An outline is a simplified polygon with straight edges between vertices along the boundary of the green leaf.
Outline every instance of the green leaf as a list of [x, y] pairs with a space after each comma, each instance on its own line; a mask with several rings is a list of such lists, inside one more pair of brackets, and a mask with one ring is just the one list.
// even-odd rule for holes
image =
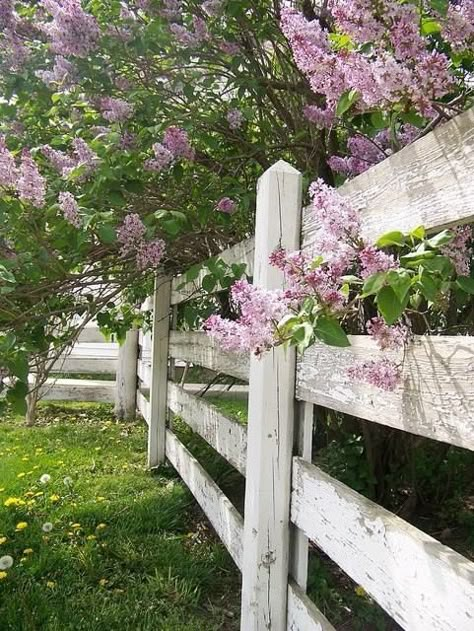
[[106, 244], [113, 244], [116, 239], [116, 232], [114, 226], [110, 224], [100, 224], [97, 229], [98, 234], [102, 242]]
[[379, 291], [377, 295], [377, 305], [379, 311], [388, 325], [394, 324], [402, 314], [404, 307], [392, 287], [386, 286]]
[[10, 365], [12, 373], [22, 381], [27, 382], [29, 370], [28, 360], [25, 354], [21, 353], [14, 358]]
[[430, 0], [430, 4], [432, 8], [442, 16], [446, 16], [449, 6], [449, 0]]
[[350, 346], [350, 342], [347, 336], [338, 320], [332, 317], [323, 315], [318, 317], [314, 329], [315, 336], [325, 343], [332, 346], [343, 347]]
[[474, 278], [469, 277], [465, 276], [461, 276], [456, 279], [456, 283], [460, 289], [469, 294], [473, 294], [474, 296]]
[[215, 276], [211, 274], [207, 274], [202, 280], [202, 287], [206, 292], [211, 293], [213, 292], [216, 286], [217, 282]]
[[429, 18], [423, 18], [421, 22], [421, 31], [422, 35], [427, 36], [437, 33], [441, 32], [441, 27], [439, 23], [436, 19], [428, 17]]
[[197, 279], [202, 268], [202, 264], [195, 264], [186, 271], [185, 276], [187, 282], [192, 282]]
[[292, 332], [292, 343], [296, 345], [300, 353], [304, 352], [312, 342], [314, 334], [312, 325], [308, 322], [304, 322], [293, 327]]
[[359, 95], [358, 90], [352, 89], [343, 93], [340, 98], [337, 105], [336, 110], [336, 116], [340, 117], [351, 108], [354, 103], [358, 100]]
[[390, 270], [387, 274], [387, 281], [388, 285], [392, 288], [400, 302], [403, 302], [411, 286], [411, 278], [409, 274], [405, 270], [402, 269], [398, 270]]
[[424, 270], [423, 271], [420, 278], [417, 284], [420, 290], [423, 295], [428, 301], [435, 302], [438, 297], [440, 289], [439, 283], [437, 283], [433, 277]]
[[376, 243], [377, 247], [381, 248], [395, 245], [401, 247], [405, 245], [405, 237], [402, 232], [398, 231], [393, 231], [386, 233], [379, 238]]
[[386, 272], [378, 272], [373, 274], [366, 279], [363, 288], [363, 292], [362, 296], [365, 297], [378, 293], [385, 283], [387, 274]]
[[426, 231], [424, 227], [423, 226], [419, 226], [409, 232], [409, 236], [419, 240], [423, 240], [424, 239], [426, 235]]
[[438, 248], [443, 246], [451, 242], [455, 237], [454, 233], [448, 230], [445, 230], [437, 234], [432, 237], [426, 242], [429, 247], [434, 248]]
[[26, 396], [28, 392], [28, 388], [26, 382], [21, 381], [17, 381], [14, 386], [7, 391], [6, 398], [10, 404], [15, 414], [23, 415], [26, 414], [27, 408], [26, 400]]

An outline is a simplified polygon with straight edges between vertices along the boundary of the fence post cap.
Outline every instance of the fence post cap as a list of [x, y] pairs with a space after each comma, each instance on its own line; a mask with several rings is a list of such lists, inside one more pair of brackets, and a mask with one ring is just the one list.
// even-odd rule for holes
[[284, 172], [294, 174], [300, 174], [300, 172], [295, 168], [287, 162], [281, 159], [280, 159], [264, 173], [275, 172]]

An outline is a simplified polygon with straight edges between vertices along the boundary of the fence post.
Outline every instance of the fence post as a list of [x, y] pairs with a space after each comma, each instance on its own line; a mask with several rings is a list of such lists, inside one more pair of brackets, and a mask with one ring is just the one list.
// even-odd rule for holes
[[[241, 631], [286, 630], [289, 551], [289, 519], [295, 402], [294, 396], [295, 378], [295, 352], [293, 348], [285, 349], [279, 347], [265, 354], [259, 359], [252, 357], [250, 363], [248, 439], [245, 504], [243, 570]], [[300, 242], [301, 208], [301, 174], [284, 161], [280, 161], [264, 173], [258, 182], [255, 240], [254, 284], [267, 289], [280, 289], [285, 285], [281, 271], [269, 266], [268, 258], [272, 251], [279, 246], [292, 250], [298, 249]]]
[[117, 419], [124, 420], [133, 420], [136, 415], [137, 368], [138, 356], [138, 337], [139, 333], [138, 329], [132, 328], [127, 332], [125, 341], [119, 348], [116, 378], [115, 407], [114, 412]]
[[171, 291], [171, 280], [161, 277], [156, 277], [153, 301], [153, 316], [152, 341], [150, 399], [150, 415], [148, 435], [148, 468], [156, 467], [165, 461], [165, 429], [167, 406], [168, 356], [170, 303]]

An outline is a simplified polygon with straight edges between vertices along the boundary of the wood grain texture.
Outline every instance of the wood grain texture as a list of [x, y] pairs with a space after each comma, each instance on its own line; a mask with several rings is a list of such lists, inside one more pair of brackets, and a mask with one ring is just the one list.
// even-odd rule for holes
[[336, 631], [326, 618], [298, 585], [291, 580], [288, 585], [288, 612], [287, 631]]
[[[369, 241], [374, 241], [382, 234], [391, 230], [407, 231], [421, 225], [428, 229], [437, 229], [460, 223], [474, 222], [474, 187], [471, 182], [474, 169], [474, 109], [470, 109], [367, 171], [341, 186], [338, 191], [350, 200], [354, 207], [360, 210], [362, 217], [362, 234]], [[305, 248], [311, 247], [317, 227], [317, 219], [308, 208], [303, 217], [303, 244]]]
[[293, 489], [291, 507], [291, 517], [295, 524], [305, 532], [309, 538], [358, 583], [407, 631], [468, 631], [474, 628], [474, 564], [462, 556], [326, 474], [315, 466], [295, 457], [293, 465]]
[[61, 356], [55, 363], [52, 370], [52, 374], [57, 373], [74, 373], [97, 374], [113, 374], [117, 371], [119, 348], [118, 343], [102, 342], [77, 342], [69, 352]]
[[[246, 268], [245, 273], [249, 276], [253, 276], [254, 239], [252, 237], [222, 251], [218, 257], [230, 265], [234, 263], [246, 263]], [[185, 283], [185, 274], [173, 278], [171, 300], [172, 305], [178, 304], [197, 296], [200, 292], [203, 278], [208, 273], [207, 269], [201, 271], [197, 279], [191, 282]]]
[[[297, 398], [385, 425], [474, 450], [474, 338], [461, 336], [445, 337], [418, 337], [408, 347], [405, 355], [400, 351], [379, 351], [370, 336], [352, 336], [351, 346], [343, 349], [317, 344], [309, 349], [299, 361], [297, 381]], [[348, 377], [347, 370], [354, 362], [387, 357], [402, 364], [402, 384], [394, 392], [386, 392], [378, 388], [356, 382]]]
[[222, 373], [244, 380], [248, 380], [249, 374], [249, 356], [225, 351], [220, 349], [217, 341], [203, 332], [184, 332], [172, 331], [170, 334], [169, 353], [171, 357], [182, 360]]
[[148, 440], [148, 464], [150, 468], [156, 467], [165, 461], [165, 427], [167, 411], [167, 406], [168, 352], [170, 314], [170, 303], [171, 281], [157, 277], [155, 284], [153, 311], [152, 358], [151, 363], [152, 367], [150, 385], [150, 406]]
[[243, 520], [237, 510], [195, 458], [170, 430], [166, 430], [166, 456], [177, 471], [192, 493], [213, 526], [216, 532], [228, 550], [239, 569], [242, 567], [242, 542]]
[[150, 410], [150, 402], [142, 392], [137, 391], [137, 408], [141, 415], [148, 425], [150, 425], [150, 419], [151, 415]]
[[[289, 515], [291, 462], [293, 447], [295, 370], [295, 350], [279, 347], [271, 350], [260, 358], [252, 356], [250, 363], [247, 466], [246, 476], [243, 577], [242, 590], [241, 631], [286, 630], [289, 559]], [[284, 287], [284, 279], [280, 271], [268, 265], [269, 255], [279, 246], [293, 250], [299, 247], [301, 207], [301, 174], [285, 162], [280, 161], [264, 173], [258, 183], [255, 240], [254, 284], [265, 289], [280, 289]]]
[[203, 438], [222, 456], [243, 475], [245, 476], [247, 444], [247, 427], [223, 415], [218, 409], [201, 398], [194, 396], [176, 384], [169, 382], [167, 403], [172, 412], [180, 417], [196, 432]]
[[117, 418], [129, 421], [135, 419], [136, 405], [137, 379], [138, 343], [139, 332], [137, 328], [133, 328], [126, 332], [126, 339], [119, 349], [118, 363], [116, 375], [116, 393], [114, 413]]
[[[300, 456], [304, 461], [312, 462], [313, 428], [314, 406], [307, 402], [300, 402], [298, 408], [295, 430], [295, 447], [294, 454]], [[309, 557], [308, 539], [302, 531], [293, 525], [291, 533], [291, 552], [290, 573], [296, 584], [305, 592], [307, 588]]]
[[70, 379], [59, 379], [53, 378], [47, 380], [40, 390], [40, 398], [44, 400], [75, 401], [107, 403], [114, 403], [115, 397], [116, 386], [114, 381]]

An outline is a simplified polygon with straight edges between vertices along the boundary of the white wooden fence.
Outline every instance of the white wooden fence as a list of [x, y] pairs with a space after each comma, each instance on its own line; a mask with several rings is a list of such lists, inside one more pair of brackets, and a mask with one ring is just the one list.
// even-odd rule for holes
[[[334, 628], [306, 595], [308, 540], [313, 542], [374, 598], [402, 628], [412, 631], [468, 631], [474, 629], [474, 563], [329, 476], [311, 463], [313, 404], [356, 415], [367, 420], [474, 450], [474, 339], [470, 337], [418, 337], [403, 361], [403, 383], [391, 394], [348, 380], [345, 368], [356, 358], [374, 358], [378, 352], [367, 336], [354, 336], [350, 348], [337, 349], [318, 344], [296, 361], [293, 351], [273, 350], [260, 359], [223, 352], [205, 333], [170, 331], [174, 306], [194, 296], [202, 277], [182, 288], [182, 278], [156, 281], [153, 339], [141, 336], [138, 406], [149, 425], [149, 465], [156, 466], [168, 458], [189, 487], [242, 572], [242, 631], [284, 630], [325, 631]], [[362, 212], [364, 235], [371, 240], [392, 229], [410, 230], [421, 224], [431, 230], [474, 221], [474, 110], [460, 116], [341, 187], [340, 191]], [[285, 162], [278, 162], [261, 177], [258, 187], [255, 237], [221, 254], [229, 262], [247, 262], [247, 273], [263, 288], [283, 287], [280, 272], [268, 266], [268, 254], [279, 245], [293, 249], [311, 247], [315, 232], [314, 217], [301, 211], [301, 175]], [[249, 382], [248, 427], [239, 424], [167, 378], [169, 360], [184, 360]], [[185, 421], [246, 477], [245, 519], [166, 424], [167, 408]]]

